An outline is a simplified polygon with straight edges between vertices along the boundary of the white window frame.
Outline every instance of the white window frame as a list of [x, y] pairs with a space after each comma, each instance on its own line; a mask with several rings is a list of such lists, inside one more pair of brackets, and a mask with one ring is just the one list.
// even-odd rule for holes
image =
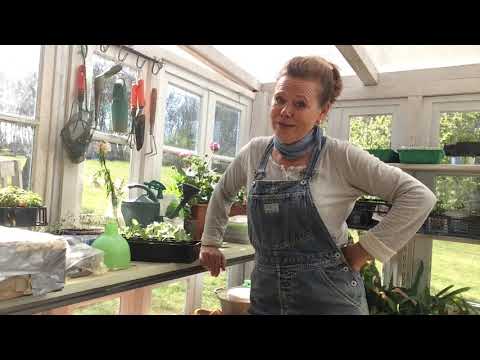
[[469, 95], [434, 97], [424, 98], [424, 105], [423, 109], [425, 118], [430, 123], [430, 131], [428, 132], [429, 138], [429, 146], [439, 147], [443, 145], [440, 144], [440, 123], [441, 113], [448, 112], [461, 112], [480, 111], [480, 94]]
[[[42, 90], [43, 70], [44, 68], [45, 46], [41, 45], [39, 47], [39, 60], [37, 70], [37, 75], [38, 73], [34, 117], [28, 117], [20, 115], [0, 113], [0, 121], [14, 124], [31, 126], [33, 130], [32, 149], [31, 180], [30, 181], [32, 191], [38, 191], [38, 186], [35, 186], [34, 179], [34, 173], [35, 165], [39, 159], [38, 143], [40, 143], [38, 140], [41, 115], [40, 108]], [[41, 197], [44, 197], [43, 192]]]
[[[197, 136], [197, 144], [195, 150], [185, 149], [170, 146], [162, 144], [163, 148], [172, 151], [183, 151], [200, 155], [205, 147], [206, 127], [205, 119], [207, 118], [208, 106], [208, 91], [193, 83], [173, 75], [166, 73], [166, 82], [164, 86], [165, 97], [164, 101], [166, 101], [168, 85], [176, 87], [200, 97], [200, 101], [199, 124]], [[164, 112], [161, 117], [163, 121], [162, 120], [160, 125], [163, 131], [165, 124], [166, 118]]]
[[403, 145], [408, 145], [410, 134], [404, 132], [406, 127], [407, 117], [407, 99], [388, 99], [386, 100], [356, 101], [346, 101], [338, 102], [329, 114], [329, 120], [327, 126], [327, 134], [334, 137], [344, 140], [349, 141], [350, 127], [350, 117], [355, 116], [372, 116], [390, 114], [392, 115], [392, 122], [390, 132], [391, 149], [396, 149]]
[[[239, 134], [238, 135], [235, 155], [238, 153], [242, 146], [246, 141], [246, 136], [248, 136], [248, 129], [241, 124], [246, 124], [247, 114], [247, 106], [217, 94], [212, 93], [209, 98], [209, 106], [207, 126], [206, 144], [213, 142], [215, 120], [216, 106], [219, 103], [226, 105], [240, 112], [238, 127]], [[214, 154], [207, 144], [206, 148], [206, 153], [214, 159], [229, 162], [233, 161], [234, 157]]]

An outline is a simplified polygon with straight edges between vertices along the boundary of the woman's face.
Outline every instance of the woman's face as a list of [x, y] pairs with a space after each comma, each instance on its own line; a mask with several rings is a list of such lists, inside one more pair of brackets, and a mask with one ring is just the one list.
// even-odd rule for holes
[[278, 81], [275, 87], [270, 114], [273, 129], [275, 134], [282, 143], [287, 144], [294, 143], [303, 138], [314, 126], [322, 121], [328, 111], [329, 106], [325, 106], [323, 110], [321, 109], [317, 99], [320, 90], [315, 82], [298, 78], [283, 76]]

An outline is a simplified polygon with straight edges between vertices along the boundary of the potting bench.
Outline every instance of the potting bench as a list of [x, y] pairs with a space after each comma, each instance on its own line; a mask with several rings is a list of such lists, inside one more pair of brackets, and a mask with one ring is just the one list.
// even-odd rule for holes
[[[0, 302], [0, 314], [69, 314], [76, 308], [90, 304], [120, 297], [120, 314], [149, 314], [151, 305], [151, 290], [160, 283], [164, 284], [182, 278], [187, 278], [187, 288], [185, 314], [192, 314], [195, 309], [201, 307], [202, 273], [206, 271], [197, 261], [189, 264], [132, 262], [132, 266], [128, 269], [110, 272], [97, 276], [91, 276], [74, 279], [68, 279], [63, 290], [40, 296], [25, 296]], [[244, 265], [254, 260], [254, 248], [250, 245], [229, 243], [225, 242], [221, 249], [226, 258], [229, 269], [233, 271], [233, 281], [242, 283], [242, 269]]]

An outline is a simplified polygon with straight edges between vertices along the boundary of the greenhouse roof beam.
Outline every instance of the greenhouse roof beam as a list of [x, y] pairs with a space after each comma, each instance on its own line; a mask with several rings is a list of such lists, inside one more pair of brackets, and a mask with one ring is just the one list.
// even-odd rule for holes
[[198, 59], [211, 67], [231, 80], [236, 82], [244, 86], [253, 91], [257, 91], [260, 90], [261, 86], [260, 82], [250, 74], [244, 70], [223, 54], [212, 46], [208, 45], [180, 45], [180, 47], [187, 51]]
[[337, 48], [347, 61], [365, 86], [370, 86], [378, 84], [378, 73], [376, 68], [374, 64], [368, 55], [365, 49], [362, 45], [336, 45]]

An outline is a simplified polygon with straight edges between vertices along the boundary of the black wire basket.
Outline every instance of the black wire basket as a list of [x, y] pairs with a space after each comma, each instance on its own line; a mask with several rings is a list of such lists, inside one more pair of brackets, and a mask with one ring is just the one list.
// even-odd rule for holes
[[24, 227], [43, 226], [47, 226], [47, 207], [0, 207], [0, 225], [10, 227]]
[[387, 201], [372, 199], [368, 200], [359, 200], [356, 202], [354, 207], [346, 222], [349, 228], [353, 229], [362, 230], [368, 230], [378, 224], [382, 216], [388, 213], [392, 205], [386, 202]]

